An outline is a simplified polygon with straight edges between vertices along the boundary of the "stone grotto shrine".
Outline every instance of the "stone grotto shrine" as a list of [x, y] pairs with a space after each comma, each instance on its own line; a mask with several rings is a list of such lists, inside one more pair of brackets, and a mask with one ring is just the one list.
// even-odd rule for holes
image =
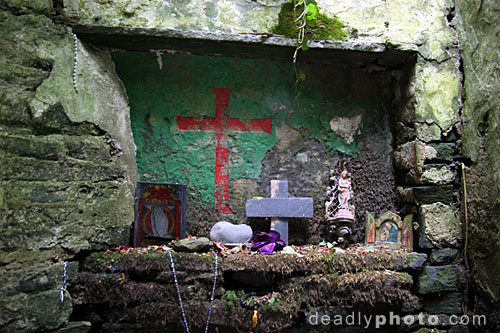
[[364, 0], [205, 0], [0, 0], [0, 332], [321, 332], [496, 332], [500, 330], [500, 73], [500, 2], [493, 0]]

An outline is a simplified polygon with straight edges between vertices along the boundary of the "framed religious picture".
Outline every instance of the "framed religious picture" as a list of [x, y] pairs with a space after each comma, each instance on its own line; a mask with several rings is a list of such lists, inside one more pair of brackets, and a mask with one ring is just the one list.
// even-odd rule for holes
[[390, 212], [383, 214], [376, 219], [373, 215], [367, 212], [366, 217], [365, 244], [370, 245], [379, 246], [384, 248], [413, 250], [413, 215], [411, 214], [404, 217], [404, 220], [397, 214]]
[[135, 202], [134, 243], [133, 247], [138, 247], [150, 245], [159, 244], [168, 240], [185, 238], [186, 230], [186, 185], [181, 184], [139, 181], [137, 184]]

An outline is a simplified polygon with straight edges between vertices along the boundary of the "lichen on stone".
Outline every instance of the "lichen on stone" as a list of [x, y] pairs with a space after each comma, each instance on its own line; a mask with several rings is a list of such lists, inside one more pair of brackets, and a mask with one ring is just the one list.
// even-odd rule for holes
[[417, 122], [426, 122], [429, 124], [434, 123], [441, 129], [443, 134], [446, 135], [458, 121], [458, 110], [461, 104], [460, 75], [458, 69], [458, 63], [456, 59], [452, 59], [439, 64], [428, 62], [418, 62], [416, 68], [415, 77], [417, 81], [415, 94], [417, 103], [415, 114]]
[[423, 223], [423, 227], [422, 230], [432, 243], [435, 246], [439, 248], [444, 247], [456, 247], [462, 239], [462, 229], [461, 224], [455, 213], [454, 207], [449, 205], [439, 202], [427, 205], [422, 205], [420, 209]]
[[424, 171], [421, 177], [422, 183], [427, 184], [435, 184], [440, 185], [452, 183], [456, 177], [456, 172], [450, 169], [447, 165], [444, 165], [440, 167], [432, 167]]

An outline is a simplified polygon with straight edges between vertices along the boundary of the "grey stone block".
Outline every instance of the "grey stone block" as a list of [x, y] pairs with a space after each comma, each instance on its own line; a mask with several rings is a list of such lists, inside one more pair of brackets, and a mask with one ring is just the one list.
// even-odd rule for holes
[[454, 198], [453, 189], [453, 185], [441, 185], [439, 186], [423, 186], [413, 187], [413, 193], [416, 199], [419, 204], [429, 204], [437, 202], [449, 203], [453, 202]]
[[438, 249], [432, 250], [430, 257], [430, 262], [433, 264], [440, 265], [449, 264], [453, 262], [458, 257], [459, 251], [458, 249], [448, 248], [444, 248], [442, 249]]
[[411, 253], [407, 255], [410, 260], [409, 266], [414, 269], [422, 269], [424, 264], [427, 262], [427, 254], [423, 253]]
[[452, 292], [450, 293], [443, 293], [438, 296], [427, 299], [424, 299], [425, 311], [429, 313], [447, 313], [445, 314], [461, 313], [462, 311], [461, 304], [462, 306], [462, 294], [457, 292]]
[[441, 292], [446, 291], [456, 291], [458, 287], [459, 283], [459, 265], [447, 265], [445, 266], [426, 266], [418, 278], [418, 285], [417, 292], [420, 294], [428, 294]]
[[299, 198], [275, 198], [253, 199], [247, 200], [246, 205], [246, 213], [247, 217], [272, 217], [295, 218], [309, 218], [313, 217], [313, 198]]

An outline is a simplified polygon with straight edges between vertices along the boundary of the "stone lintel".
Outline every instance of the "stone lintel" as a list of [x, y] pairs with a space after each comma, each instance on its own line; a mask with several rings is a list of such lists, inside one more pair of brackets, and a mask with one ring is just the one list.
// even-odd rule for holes
[[[200, 54], [236, 57], [268, 58], [289, 61], [296, 46], [296, 39], [272, 34], [240, 34], [220, 33], [166, 29], [96, 26], [98, 25], [73, 25], [72, 29], [80, 39], [100, 47], [133, 51], [168, 50]], [[302, 62], [308, 62], [328, 64], [335, 64], [354, 67], [363, 67], [376, 63], [380, 66], [394, 68], [408, 60], [415, 61], [415, 52], [391, 48], [382, 43], [378, 43], [368, 40], [356, 39], [347, 41], [319, 40], [308, 41], [309, 51], [301, 53], [300, 58]]]

